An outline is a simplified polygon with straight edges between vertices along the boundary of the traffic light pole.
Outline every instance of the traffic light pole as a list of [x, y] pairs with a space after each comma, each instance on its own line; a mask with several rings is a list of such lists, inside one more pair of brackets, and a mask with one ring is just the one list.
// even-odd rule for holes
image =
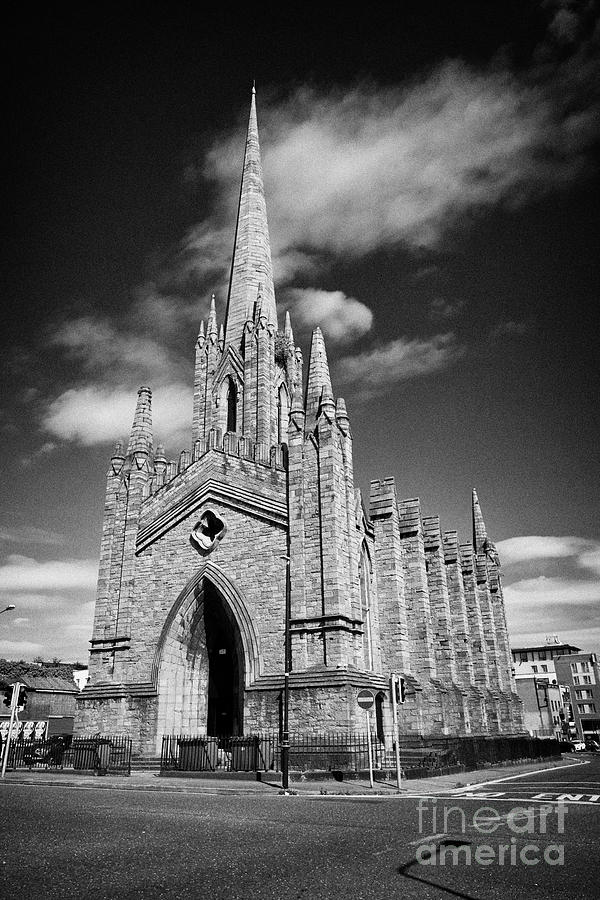
[[10, 722], [6, 741], [4, 749], [2, 764], [1, 777], [4, 779], [8, 760], [10, 745], [12, 737], [14, 723], [17, 718], [17, 709], [21, 688], [21, 684], [17, 682], [12, 687], [11, 709]]
[[398, 710], [398, 704], [397, 689], [398, 683], [396, 674], [391, 674], [391, 690], [394, 731], [394, 742], [398, 792], [401, 792], [401, 770], [399, 748]]

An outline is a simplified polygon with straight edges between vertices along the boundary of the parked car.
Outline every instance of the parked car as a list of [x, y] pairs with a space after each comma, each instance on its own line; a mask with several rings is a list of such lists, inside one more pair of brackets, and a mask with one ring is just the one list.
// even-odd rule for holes
[[590, 752], [600, 752], [600, 743], [595, 739], [589, 739], [585, 741], [585, 749]]
[[585, 751], [586, 749], [586, 745], [584, 741], [576, 740], [572, 742], [573, 744], [573, 749], [576, 751]]

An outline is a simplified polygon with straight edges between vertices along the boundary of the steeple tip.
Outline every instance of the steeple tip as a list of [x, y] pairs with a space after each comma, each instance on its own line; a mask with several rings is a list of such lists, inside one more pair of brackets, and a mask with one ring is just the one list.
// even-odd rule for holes
[[277, 316], [272, 264], [261, 161], [256, 108], [256, 90], [253, 82], [237, 218], [225, 320], [225, 341], [240, 347], [245, 327], [248, 303], [254, 303], [260, 281], [261, 285], [262, 305], [267, 317], [267, 322], [277, 328]]
[[132, 456], [137, 453], [143, 453], [150, 454], [152, 451], [152, 444], [153, 440], [152, 431], [152, 414], [151, 410], [152, 392], [149, 386], [143, 385], [138, 390], [138, 398], [127, 450], [127, 456]]
[[472, 488], [472, 511], [473, 533], [473, 544], [476, 554], [481, 552], [487, 539], [487, 532], [480, 505], [476, 489]]
[[333, 400], [333, 394], [330, 374], [324, 339], [321, 330], [318, 326], [313, 331], [310, 351], [305, 401], [307, 421], [312, 424], [318, 412], [324, 397]]

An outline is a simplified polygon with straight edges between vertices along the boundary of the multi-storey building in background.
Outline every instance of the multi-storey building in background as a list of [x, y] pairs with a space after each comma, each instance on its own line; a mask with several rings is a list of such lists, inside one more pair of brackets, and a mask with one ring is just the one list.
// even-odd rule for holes
[[600, 738], [600, 675], [596, 653], [580, 653], [574, 654], [566, 654], [556, 660], [557, 675], [561, 682], [569, 686], [573, 718], [577, 735], [582, 740], [587, 740], [591, 738]]
[[253, 92], [244, 162], [228, 297], [223, 321], [219, 324], [215, 299], [197, 338], [191, 446], [172, 461], [153, 440], [150, 388], [140, 388], [129, 444], [115, 448], [108, 472], [98, 589], [90, 657], [90, 681], [79, 697], [78, 731], [129, 731], [140, 753], [155, 753], [163, 732], [237, 734], [280, 727], [287, 597], [291, 651], [290, 726], [299, 731], [363, 730], [364, 715], [356, 703], [357, 690], [368, 688], [376, 695], [376, 720], [380, 736], [391, 727], [390, 677], [393, 672], [405, 678], [406, 701], [401, 707], [401, 730], [407, 734], [516, 733], [523, 729], [521, 704], [515, 692], [497, 552], [487, 534], [477, 494], [472, 491], [473, 537], [461, 544], [456, 531], [442, 531], [438, 516], [423, 516], [419, 499], [398, 499], [394, 479], [374, 480], [366, 499], [354, 483], [351, 421], [343, 399], [334, 397], [324, 338], [318, 327], [313, 333], [305, 379], [302, 351], [295, 344], [290, 317], [286, 314], [282, 328], [276, 304]]
[[596, 653], [582, 653], [578, 647], [560, 642], [557, 636], [551, 636], [543, 645], [528, 647], [513, 647], [512, 652], [516, 687], [524, 706], [525, 727], [532, 732], [548, 735], [552, 725], [556, 725], [556, 714], [562, 722], [558, 696], [548, 699], [551, 693], [559, 694], [563, 699], [562, 713], [567, 726], [563, 731], [566, 737], [583, 740], [600, 735], [600, 683]]

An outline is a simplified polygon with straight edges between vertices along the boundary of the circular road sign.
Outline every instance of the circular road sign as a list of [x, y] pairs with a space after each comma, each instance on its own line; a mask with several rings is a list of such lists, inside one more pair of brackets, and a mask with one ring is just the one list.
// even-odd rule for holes
[[366, 710], [371, 708], [374, 702], [374, 697], [373, 693], [369, 690], [364, 689], [359, 692], [357, 696], [357, 702], [360, 707]]

